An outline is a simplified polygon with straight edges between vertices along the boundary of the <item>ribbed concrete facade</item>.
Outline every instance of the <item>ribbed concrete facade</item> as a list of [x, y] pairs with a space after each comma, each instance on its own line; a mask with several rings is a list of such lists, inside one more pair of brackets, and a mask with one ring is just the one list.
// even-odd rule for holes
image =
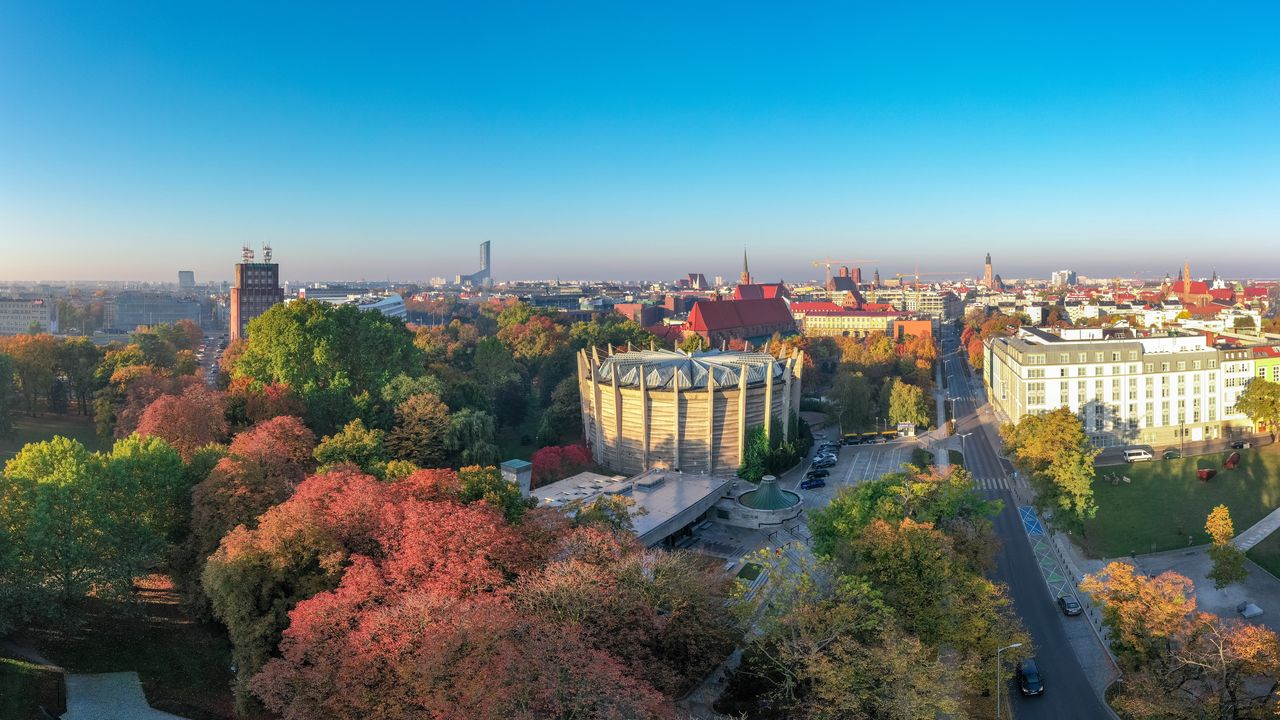
[[596, 462], [618, 473], [632, 475], [660, 465], [685, 472], [730, 473], [739, 468], [747, 430], [757, 427], [789, 437], [789, 419], [799, 408], [803, 352], [779, 359], [767, 353], [729, 352], [686, 353], [662, 350], [608, 352], [602, 359], [598, 349], [578, 353], [577, 365], [586, 440]]

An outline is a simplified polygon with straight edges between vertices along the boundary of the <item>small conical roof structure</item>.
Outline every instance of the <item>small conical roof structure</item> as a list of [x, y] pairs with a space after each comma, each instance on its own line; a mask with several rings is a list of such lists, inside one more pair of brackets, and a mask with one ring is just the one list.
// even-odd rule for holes
[[780, 489], [773, 475], [765, 475], [756, 489], [743, 494], [738, 500], [746, 507], [759, 510], [780, 510], [793, 506], [799, 502], [799, 498], [796, 494]]

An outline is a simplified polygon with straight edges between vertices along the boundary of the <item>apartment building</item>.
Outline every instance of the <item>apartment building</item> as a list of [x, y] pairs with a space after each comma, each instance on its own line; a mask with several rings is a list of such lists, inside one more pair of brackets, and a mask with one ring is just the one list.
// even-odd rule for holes
[[1027, 415], [1045, 413], [1064, 406], [1080, 417], [1092, 442], [1099, 447], [1144, 444], [1160, 447], [1253, 433], [1252, 421], [1235, 411], [1234, 401], [1253, 373], [1251, 349], [1220, 349], [1210, 345], [1207, 336], [1198, 334], [1171, 334], [1147, 337], [1107, 336], [1102, 329], [1068, 329], [1057, 333], [1035, 328], [1024, 328], [1014, 337], [992, 339], [986, 346], [984, 378], [992, 404], [1013, 423]]

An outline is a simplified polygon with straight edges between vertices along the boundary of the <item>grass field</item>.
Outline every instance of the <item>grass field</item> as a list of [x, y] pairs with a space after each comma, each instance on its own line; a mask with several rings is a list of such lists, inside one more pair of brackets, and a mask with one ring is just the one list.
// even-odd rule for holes
[[25, 444], [48, 440], [57, 435], [68, 437], [79, 441], [92, 451], [100, 450], [101, 444], [96, 434], [94, 424], [90, 418], [70, 414], [63, 416], [47, 414], [36, 418], [16, 413], [13, 417], [14, 432], [12, 436], [0, 439], [0, 464], [14, 456]]
[[27, 631], [22, 638], [48, 658], [71, 672], [96, 673], [126, 671], [138, 671], [148, 701], [153, 707], [193, 720], [212, 720], [235, 717], [231, 690], [230, 645], [222, 631], [193, 621], [184, 611], [166, 575], [154, 575], [137, 581], [138, 604], [133, 605], [89, 599], [80, 614], [84, 624], [72, 630], [50, 629]]
[[[1280, 505], [1280, 447], [1273, 445], [1262, 448], [1241, 451], [1241, 464], [1234, 472], [1220, 469], [1229, 452], [1172, 460], [1161, 460], [1100, 468], [1093, 486], [1098, 512], [1095, 518], [1086, 522], [1080, 544], [1093, 557], [1115, 557], [1169, 550], [1209, 542], [1203, 527], [1207, 515], [1218, 503], [1229, 507], [1237, 534], [1247, 528]], [[1217, 468], [1218, 474], [1206, 483], [1195, 478], [1197, 468]], [[1113, 473], [1129, 477], [1132, 483], [1113, 484], [1105, 478]]]
[[1272, 534], [1256, 545], [1246, 553], [1249, 558], [1275, 576], [1280, 578], [1280, 531]]
[[6, 657], [0, 657], [0, 718], [7, 720], [45, 720], [42, 708], [54, 717], [60, 716], [64, 709], [61, 673], [42, 666]]

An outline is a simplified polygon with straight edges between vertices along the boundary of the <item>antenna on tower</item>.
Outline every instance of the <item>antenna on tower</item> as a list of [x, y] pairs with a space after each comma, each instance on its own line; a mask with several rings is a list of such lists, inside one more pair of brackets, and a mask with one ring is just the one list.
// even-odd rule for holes
[[270, 244], [266, 243], [263, 247], [263, 252], [264, 262], [269, 263], [272, 261], [272, 249]]
[[247, 263], [253, 262], [254, 258], [254, 252], [247, 244], [242, 246], [242, 262]]

